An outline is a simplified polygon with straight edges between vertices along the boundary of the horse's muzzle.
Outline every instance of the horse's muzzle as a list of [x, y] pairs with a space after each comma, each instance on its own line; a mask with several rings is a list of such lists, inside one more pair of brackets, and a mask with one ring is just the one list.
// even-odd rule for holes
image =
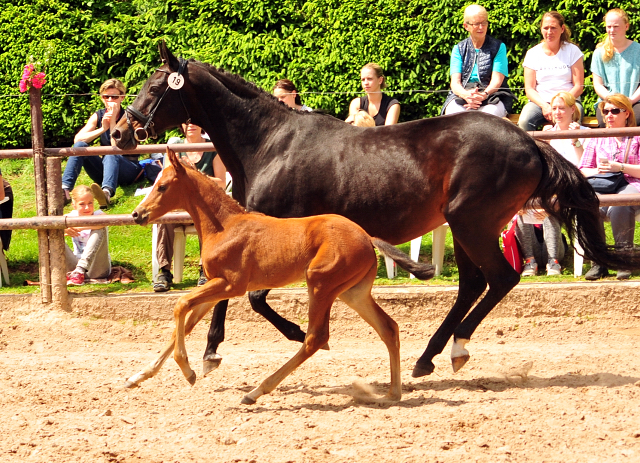
[[149, 219], [149, 215], [148, 210], [147, 212], [145, 208], [138, 207], [132, 212], [132, 216], [136, 224], [142, 225], [146, 225], [148, 223]]

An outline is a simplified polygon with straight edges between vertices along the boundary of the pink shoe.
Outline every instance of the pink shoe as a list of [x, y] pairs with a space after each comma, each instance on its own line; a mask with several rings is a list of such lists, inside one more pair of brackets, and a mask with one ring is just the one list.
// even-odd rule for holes
[[85, 275], [84, 272], [80, 272], [74, 271], [67, 274], [67, 285], [75, 285], [79, 286], [84, 284]]

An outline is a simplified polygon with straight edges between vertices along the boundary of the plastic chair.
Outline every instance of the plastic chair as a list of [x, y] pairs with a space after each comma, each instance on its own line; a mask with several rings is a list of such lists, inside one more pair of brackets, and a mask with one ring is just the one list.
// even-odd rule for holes
[[[8, 268], [2, 245], [2, 242], [0, 238], [0, 265], [2, 273], [2, 277], [4, 277], [4, 279], [7, 285], [10, 285], [10, 281]], [[0, 287], [2, 287], [2, 279], [0, 276]]]
[[[448, 223], [446, 223], [433, 230], [432, 245], [432, 263], [435, 267], [435, 275], [437, 276], [441, 274], [443, 266], [445, 247], [445, 241], [447, 229], [449, 228]], [[422, 236], [411, 241], [411, 246], [410, 255], [411, 259], [417, 262], [418, 261], [422, 238]], [[385, 262], [388, 278], [393, 278], [397, 275], [396, 264], [392, 259], [385, 256]], [[412, 274], [409, 278], [415, 278]]]

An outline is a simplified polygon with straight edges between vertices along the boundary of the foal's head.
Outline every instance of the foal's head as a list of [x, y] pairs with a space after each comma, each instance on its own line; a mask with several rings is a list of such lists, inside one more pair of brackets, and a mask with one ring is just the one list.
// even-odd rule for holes
[[166, 162], [167, 166], [158, 177], [153, 187], [151, 192], [135, 209], [132, 213], [135, 222], [141, 225], [145, 225], [167, 213], [177, 209], [184, 209], [190, 200], [195, 200], [189, 196], [189, 188], [184, 187], [188, 184], [197, 181], [197, 175], [192, 174], [199, 174], [196, 170], [181, 163], [178, 157], [173, 150], [167, 147], [167, 155]]

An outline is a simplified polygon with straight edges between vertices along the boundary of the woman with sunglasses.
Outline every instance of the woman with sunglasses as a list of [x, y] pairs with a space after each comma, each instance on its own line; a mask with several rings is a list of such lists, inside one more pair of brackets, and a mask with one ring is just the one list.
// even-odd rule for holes
[[[626, 34], [629, 28], [629, 17], [625, 11], [617, 8], [608, 11], [604, 18], [606, 36], [604, 40], [598, 44], [594, 52], [591, 67], [594, 89], [601, 100], [611, 93], [619, 93], [628, 97], [633, 105], [636, 121], [636, 125], [640, 125], [640, 44], [627, 38]], [[605, 122], [597, 105], [596, 114], [600, 127], [605, 127]]]
[[[591, 138], [585, 143], [584, 152], [579, 167], [585, 176], [589, 177], [598, 173], [623, 172], [625, 178], [628, 183], [618, 189], [614, 194], [636, 194], [640, 192], [640, 137], [623, 136], [604, 138]], [[612, 206], [610, 207], [601, 207], [601, 216], [610, 219], [612, 231], [616, 245], [625, 246], [633, 245], [636, 212], [640, 210], [640, 206]], [[598, 105], [604, 119], [607, 128], [636, 127], [636, 121], [631, 101], [623, 94], [609, 94]], [[588, 280], [596, 280], [608, 275], [608, 269], [592, 263], [591, 268], [584, 277]], [[631, 271], [619, 270], [617, 274], [617, 280], [627, 279], [631, 276]], [[604, 238], [604, 228], [601, 220], [601, 233]]]
[[[526, 95], [529, 100], [522, 110], [517, 124], [525, 131], [536, 131], [540, 125], [552, 120], [551, 98], [560, 91], [568, 91], [577, 100], [583, 91], [584, 73], [583, 54], [577, 46], [570, 41], [571, 31], [565, 24], [564, 17], [556, 11], [546, 12], [542, 17], [541, 26], [542, 42], [527, 51], [523, 64], [525, 89]], [[582, 116], [583, 108], [578, 101], [576, 104]]]
[[440, 113], [447, 115], [471, 110], [475, 110], [503, 117], [511, 110], [514, 97], [506, 82], [508, 74], [508, 63], [505, 45], [500, 41], [488, 35], [488, 14], [485, 8], [479, 5], [468, 5], [464, 11], [463, 28], [469, 32], [469, 37], [455, 45], [452, 51], [450, 63], [451, 89]]
[[[92, 193], [102, 209], [108, 207], [118, 185], [128, 185], [133, 183], [141, 177], [143, 170], [139, 163], [137, 155], [108, 155], [104, 156], [75, 156], [69, 157], [62, 179], [62, 184], [66, 205], [71, 199], [70, 195], [83, 166], [89, 176], [95, 183], [91, 185]], [[100, 97], [105, 107], [99, 110], [91, 116], [83, 128], [75, 135], [73, 147], [88, 147], [90, 143], [99, 138], [101, 146], [112, 146], [111, 131], [125, 114], [121, 104], [126, 94], [126, 89], [123, 83], [117, 79], [109, 79], [100, 86]]]

